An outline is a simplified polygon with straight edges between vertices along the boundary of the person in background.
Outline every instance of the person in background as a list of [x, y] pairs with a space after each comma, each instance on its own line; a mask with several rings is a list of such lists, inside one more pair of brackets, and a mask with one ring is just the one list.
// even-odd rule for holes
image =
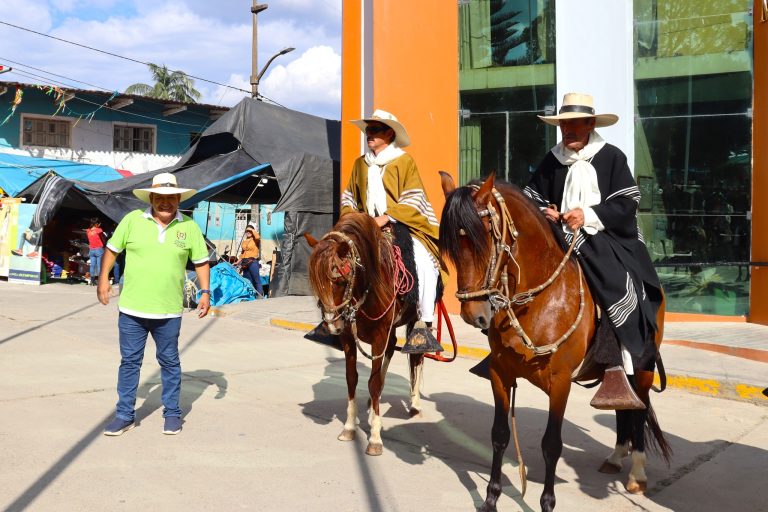
[[259, 262], [260, 251], [259, 247], [260, 235], [256, 230], [254, 225], [250, 224], [246, 228], [239, 258], [236, 263], [242, 270], [243, 276], [249, 279], [259, 296], [263, 296], [263, 288], [261, 282], [260, 271], [260, 260]]
[[109, 240], [98, 282], [97, 297], [102, 304], [107, 305], [113, 290], [108, 278], [118, 253], [126, 252], [126, 263], [123, 287], [120, 297], [118, 325], [121, 360], [118, 373], [116, 415], [103, 432], [106, 436], [117, 436], [134, 427], [136, 396], [147, 337], [151, 333], [156, 345], [156, 355], [160, 368], [164, 424], [163, 434], [176, 435], [182, 430], [180, 398], [182, 376], [178, 346], [184, 297], [185, 269], [188, 261], [193, 262], [200, 287], [197, 310], [198, 318], [205, 318], [210, 308], [210, 269], [208, 251], [202, 232], [193, 220], [179, 211], [179, 202], [194, 195], [195, 190], [178, 187], [175, 175], [168, 173], [158, 173], [153, 179], [151, 188], [133, 190], [135, 195], [150, 206], [145, 210], [134, 210], [124, 217]]
[[90, 274], [90, 285], [96, 286], [101, 267], [101, 263], [104, 253], [104, 248], [106, 244], [106, 237], [101, 227], [101, 222], [98, 218], [94, 217], [90, 219], [90, 227], [86, 230], [89, 246]]

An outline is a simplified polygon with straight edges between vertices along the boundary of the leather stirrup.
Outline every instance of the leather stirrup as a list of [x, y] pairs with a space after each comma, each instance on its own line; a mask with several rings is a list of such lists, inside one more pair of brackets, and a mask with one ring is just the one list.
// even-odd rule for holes
[[619, 366], [615, 366], [605, 370], [602, 384], [593, 398], [590, 403], [592, 407], [603, 410], [629, 410], [633, 409], [638, 410], [646, 409], [645, 405], [639, 398], [631, 386], [623, 368]]

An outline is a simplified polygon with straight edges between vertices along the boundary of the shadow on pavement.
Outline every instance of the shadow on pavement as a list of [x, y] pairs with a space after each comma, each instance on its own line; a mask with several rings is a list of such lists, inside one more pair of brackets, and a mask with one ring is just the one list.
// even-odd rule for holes
[[[29, 486], [6, 508], [3, 512], [19, 512], [24, 510], [77, 459], [80, 454], [87, 449], [89, 445], [102, 436], [103, 429], [114, 416], [114, 412], [112, 409], [108, 414], [58, 459], [51, 467]], [[181, 355], [200, 340], [205, 333], [215, 324], [217, 319], [214, 317], [200, 329], [198, 333], [185, 345], [179, 351]], [[19, 336], [77, 312], [93, 307], [92, 305], [60, 317], [13, 336]], [[159, 381], [159, 369], [148, 379], [152, 381]], [[117, 378], [117, 367], [115, 367], [115, 383]]]
[[[214, 398], [221, 399], [226, 395], [228, 383], [222, 372], [207, 370], [197, 370], [182, 373], [182, 383], [180, 401], [183, 419], [192, 411], [193, 403], [201, 397], [208, 387], [216, 386], [217, 392]], [[145, 399], [140, 408], [136, 410], [136, 420], [137, 426], [145, 418], [149, 416], [154, 412], [162, 408], [162, 386], [159, 376], [154, 376], [151, 380], [147, 381], [138, 388], [136, 397]]]
[[2, 339], [0, 339], [0, 345], [14, 339], [22, 336], [63, 319], [77, 314], [100, 304], [98, 301], [92, 304], [81, 308], [44, 322], [24, 330]]

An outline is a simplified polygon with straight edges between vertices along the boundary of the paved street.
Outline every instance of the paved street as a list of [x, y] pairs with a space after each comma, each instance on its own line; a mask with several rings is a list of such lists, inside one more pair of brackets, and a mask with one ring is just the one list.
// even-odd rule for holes
[[[423, 416], [411, 419], [406, 415], [407, 359], [398, 355], [392, 363], [383, 399], [385, 453], [378, 459], [364, 455], [368, 423], [364, 409], [368, 371], [362, 363], [359, 388], [360, 428], [355, 443], [337, 442], [346, 405], [342, 353], [304, 339], [301, 332], [276, 328], [258, 303], [242, 304], [220, 315], [199, 320], [189, 313], [183, 320], [182, 345], [184, 430], [177, 436], [163, 436], [158, 367], [149, 341], [137, 404], [139, 427], [113, 439], [100, 434], [113, 413], [118, 356], [115, 300], [107, 308], [97, 303], [93, 287], [58, 285], [30, 287], [0, 283], [0, 509], [11, 511], [155, 510], [470, 511], [483, 500], [491, 461], [490, 435], [492, 399], [488, 383], [466, 372], [476, 361], [462, 357], [450, 364], [426, 363]], [[649, 455], [647, 496], [631, 496], [622, 489], [628, 468], [620, 475], [605, 475], [595, 471], [614, 444], [613, 415], [587, 406], [593, 390], [573, 389], [563, 435], [565, 446], [558, 468], [557, 511], [768, 511], [765, 470], [768, 466], [768, 406], [697, 394], [675, 387], [653, 397], [659, 421], [675, 451], [670, 468]], [[544, 467], [539, 447], [546, 420], [546, 396], [522, 381], [516, 398], [519, 432], [529, 476], [527, 496], [521, 500], [519, 479], [511, 448], [504, 469], [504, 490], [498, 506], [501, 511], [537, 511]], [[739, 367], [747, 383], [767, 380], [764, 363]], [[673, 347], [683, 365], [685, 347]], [[281, 299], [263, 301], [275, 309]], [[720, 361], [730, 357], [712, 353]]]

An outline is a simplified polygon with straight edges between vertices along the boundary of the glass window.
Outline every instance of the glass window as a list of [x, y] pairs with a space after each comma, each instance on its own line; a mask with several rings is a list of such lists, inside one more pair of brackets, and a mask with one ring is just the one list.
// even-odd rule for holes
[[752, 101], [751, 42], [752, 21], [749, 0], [635, 0], [635, 85], [637, 98], [635, 128], [635, 172], [642, 196], [638, 216], [644, 236], [667, 295], [669, 311], [733, 315], [745, 315], [748, 307], [751, 185], [751, 105]]
[[70, 148], [70, 130], [71, 126], [69, 120], [64, 120], [24, 117], [23, 126], [23, 136], [22, 140], [24, 145], [60, 148]]
[[556, 129], [540, 122], [536, 115], [555, 111], [555, 53], [554, 0], [470, 0], [459, 4], [460, 132], [459, 184], [486, 176], [493, 171], [500, 177], [520, 185], [526, 185], [531, 173], [556, 140]]
[[113, 148], [115, 151], [149, 153], [154, 153], [154, 139], [155, 127], [116, 125], [114, 127]]

